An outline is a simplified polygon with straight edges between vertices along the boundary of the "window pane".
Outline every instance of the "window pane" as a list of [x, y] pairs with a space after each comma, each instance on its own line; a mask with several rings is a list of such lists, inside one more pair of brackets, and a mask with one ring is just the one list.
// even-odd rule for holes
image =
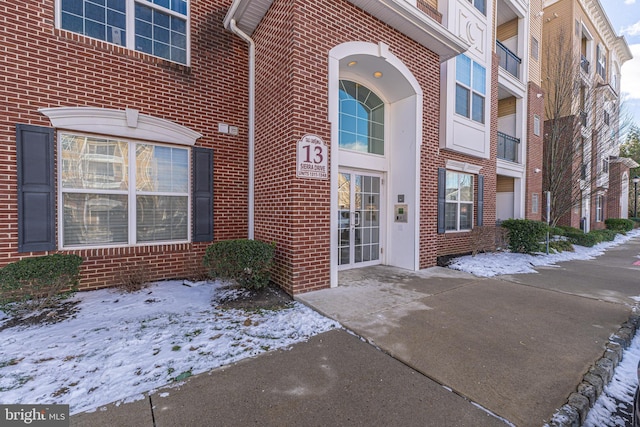
[[472, 87], [475, 92], [479, 92], [480, 94], [485, 95], [486, 93], [486, 73], [485, 68], [478, 64], [474, 62], [473, 65], [473, 87]]
[[486, 14], [486, 11], [485, 0], [473, 0], [473, 3], [476, 9], [480, 11], [481, 13]]
[[187, 240], [188, 222], [188, 211], [187, 207], [188, 201], [188, 197], [164, 196], [136, 196], [136, 202], [137, 216], [136, 220], [137, 242], [165, 241], [176, 240]]
[[84, 33], [83, 28], [83, 19], [80, 17], [65, 13], [62, 13], [62, 28], [70, 31], [82, 34]]
[[446, 172], [446, 201], [454, 201], [459, 200], [459, 174], [452, 172]]
[[458, 205], [455, 203], [446, 203], [445, 208], [445, 230], [457, 230], [457, 211]]
[[469, 87], [471, 86], [471, 59], [462, 54], [456, 57], [456, 81], [457, 81]]
[[473, 201], [473, 176], [466, 174], [459, 174], [460, 180], [460, 201]]
[[472, 119], [477, 122], [481, 123], [485, 123], [484, 112], [484, 97], [481, 96], [473, 92], [472, 99]]
[[84, 189], [120, 190], [128, 190], [128, 143], [121, 141], [64, 134], [61, 138], [62, 156], [61, 182], [63, 188]]
[[63, 246], [83, 246], [87, 245], [128, 243], [128, 218], [127, 195], [120, 195], [63, 193], [63, 200]]
[[188, 193], [188, 151], [185, 149], [145, 144], [138, 144], [136, 148], [136, 166], [137, 172], [136, 187], [138, 191], [157, 192]]
[[472, 227], [472, 204], [460, 204], [460, 230], [470, 230]]
[[469, 90], [459, 85], [456, 85], [456, 103], [455, 107], [456, 109], [456, 113], [469, 118], [469, 97], [470, 93]]
[[66, 12], [80, 16], [83, 16], [83, 0], [62, 0], [61, 6], [62, 12]]
[[341, 148], [370, 153], [384, 155], [384, 103], [377, 95], [364, 86], [344, 80], [339, 82], [341, 88], [339, 94], [340, 101], [339, 108], [339, 144]]

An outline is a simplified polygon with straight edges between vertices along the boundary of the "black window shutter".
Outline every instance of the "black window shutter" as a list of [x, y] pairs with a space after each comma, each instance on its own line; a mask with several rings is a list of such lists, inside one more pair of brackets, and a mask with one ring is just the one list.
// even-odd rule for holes
[[192, 219], [193, 229], [192, 242], [205, 242], [213, 240], [213, 150], [199, 147], [193, 147], [192, 152], [193, 176], [193, 189], [192, 202], [193, 217]]
[[445, 233], [445, 209], [446, 201], [445, 203], [446, 191], [446, 168], [438, 168], [438, 200], [437, 205], [438, 209], [437, 214], [437, 232], [440, 234]]
[[477, 209], [476, 224], [478, 226], [483, 226], [483, 219], [484, 197], [484, 175], [478, 175], [478, 197], [477, 195], [478, 201]]
[[18, 193], [18, 252], [47, 251], [56, 249], [55, 234], [55, 202], [54, 161], [54, 130], [50, 128], [23, 124], [16, 124], [17, 185]]

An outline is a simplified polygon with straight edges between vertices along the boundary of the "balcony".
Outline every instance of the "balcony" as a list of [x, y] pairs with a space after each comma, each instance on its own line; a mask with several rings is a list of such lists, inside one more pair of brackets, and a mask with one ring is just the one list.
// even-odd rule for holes
[[498, 149], [497, 158], [517, 163], [518, 161], [518, 145], [521, 139], [513, 137], [501, 132], [498, 132]]
[[520, 65], [522, 61], [517, 55], [512, 52], [498, 40], [496, 40], [496, 49], [498, 54], [500, 58], [499, 65], [504, 69], [517, 78], [519, 78], [519, 71]]
[[588, 74], [590, 71], [590, 63], [584, 55], [581, 55], [580, 63], [580, 67], [582, 70], [583, 71]]

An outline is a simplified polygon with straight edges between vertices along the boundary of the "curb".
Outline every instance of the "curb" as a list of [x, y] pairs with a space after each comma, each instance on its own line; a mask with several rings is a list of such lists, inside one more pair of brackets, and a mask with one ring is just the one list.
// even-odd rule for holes
[[629, 319], [612, 335], [607, 343], [602, 357], [595, 362], [584, 376], [582, 381], [578, 386], [575, 392], [571, 393], [564, 405], [554, 413], [549, 423], [544, 424], [544, 427], [580, 427], [585, 421], [590, 410], [602, 392], [605, 386], [609, 384], [614, 374], [615, 369], [622, 359], [624, 350], [629, 347], [640, 325], [640, 308], [637, 304], [633, 309]]

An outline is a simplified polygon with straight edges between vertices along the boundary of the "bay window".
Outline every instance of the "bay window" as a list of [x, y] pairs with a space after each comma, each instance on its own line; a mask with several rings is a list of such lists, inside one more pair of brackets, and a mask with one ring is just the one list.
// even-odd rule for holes
[[189, 188], [189, 149], [185, 148], [105, 137], [88, 136], [63, 132], [60, 137], [60, 207], [63, 220], [61, 225], [62, 247], [74, 247], [115, 245], [129, 245], [154, 242], [186, 242], [189, 238]]

